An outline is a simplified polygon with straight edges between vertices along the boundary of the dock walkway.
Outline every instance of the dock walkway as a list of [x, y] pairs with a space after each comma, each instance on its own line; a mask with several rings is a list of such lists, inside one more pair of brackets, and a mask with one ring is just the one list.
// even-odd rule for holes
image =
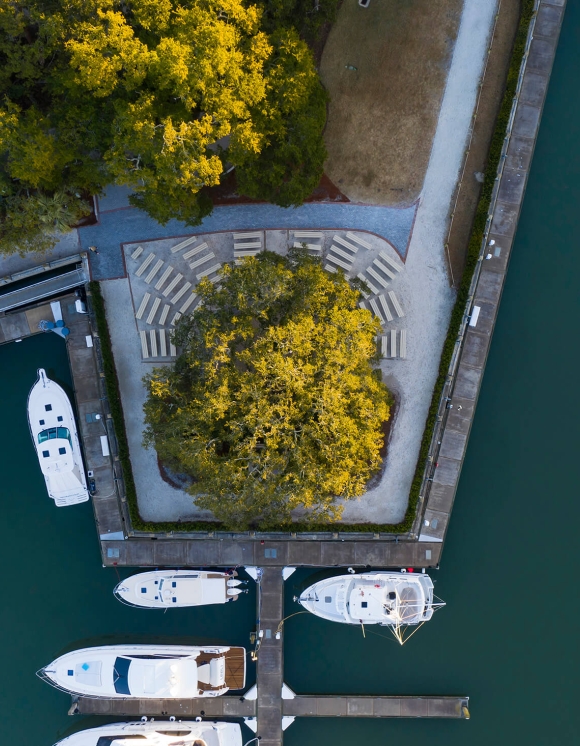
[[[324, 696], [300, 696], [282, 700], [280, 716], [293, 717], [423, 718], [469, 719], [469, 697], [395, 696]], [[264, 708], [278, 711], [266, 704], [261, 706], [257, 700], [248, 700], [240, 697], [224, 696], [215, 698], [178, 700], [128, 700], [81, 698], [71, 706], [71, 714], [139, 717], [143, 716], [188, 718], [200, 716], [210, 718], [252, 718]], [[261, 723], [258, 732], [263, 743], [273, 742], [274, 731], [269, 728], [266, 721], [266, 730]], [[275, 725], [277, 738], [281, 739], [281, 728], [278, 721]]]
[[284, 584], [280, 568], [263, 568], [258, 593], [259, 644], [257, 651], [257, 732], [261, 739], [261, 746], [280, 746], [282, 739], [282, 702], [281, 695], [283, 684], [283, 648], [282, 631], [280, 631], [280, 639], [276, 639], [276, 634], [283, 620], [283, 606]]

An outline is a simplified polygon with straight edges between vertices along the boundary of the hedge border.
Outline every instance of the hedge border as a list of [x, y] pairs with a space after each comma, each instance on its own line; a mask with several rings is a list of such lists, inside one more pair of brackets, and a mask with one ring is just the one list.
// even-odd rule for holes
[[[534, 13], [534, 0], [522, 0], [521, 12], [504, 93], [491, 140], [481, 193], [476, 210], [467, 251], [465, 266], [440, 359], [438, 374], [434, 388], [409, 496], [408, 506], [403, 521], [398, 524], [379, 524], [293, 523], [257, 532], [265, 534], [279, 533], [373, 533], [405, 534], [411, 531], [416, 515], [423, 478], [444, 385], [468, 299], [471, 282], [478, 261], [491, 201], [493, 189], [526, 44], [529, 26]], [[103, 299], [99, 283], [95, 281], [89, 283], [101, 345], [107, 394], [119, 447], [119, 458], [123, 469], [125, 488], [131, 523], [134, 531], [155, 533], [180, 532], [210, 532], [221, 531], [232, 533], [222, 523], [205, 521], [167, 522], [156, 523], [145, 521], [140, 517], [127, 439], [122, 405]]]

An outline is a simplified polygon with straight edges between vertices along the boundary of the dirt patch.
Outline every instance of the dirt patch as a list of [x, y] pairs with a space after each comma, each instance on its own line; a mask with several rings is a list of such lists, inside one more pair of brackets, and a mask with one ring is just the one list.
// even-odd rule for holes
[[182, 473], [175, 473], [157, 457], [157, 463], [160, 475], [163, 481], [175, 489], [185, 491], [197, 481], [189, 475]]
[[501, 0], [496, 24], [491, 43], [491, 49], [483, 81], [470, 145], [450, 227], [447, 245], [447, 255], [450, 271], [451, 284], [457, 287], [461, 281], [465, 262], [467, 248], [482, 184], [478, 180], [485, 171], [492, 134], [505, 89], [507, 74], [511, 59], [513, 45], [519, 21], [521, 9], [520, 0]]
[[382, 446], [380, 450], [380, 454], [382, 461], [380, 469], [377, 473], [373, 475], [366, 485], [366, 492], [379, 486], [381, 480], [386, 467], [388, 448], [399, 408], [399, 398], [391, 392], [394, 400], [390, 406], [390, 418], [382, 424], [381, 429], [384, 438]]
[[354, 0], [344, 0], [326, 44], [321, 63], [321, 77], [331, 96], [325, 140], [329, 155], [325, 170], [331, 180], [353, 201], [389, 205], [406, 205], [412, 203], [420, 193], [428, 163], [439, 112], [463, 5], [462, 0], [373, 0], [365, 10]]
[[[239, 193], [237, 187], [237, 181], [235, 171], [233, 171], [223, 177], [222, 182], [217, 186], [204, 189], [212, 201], [214, 205], [245, 204], [258, 203], [263, 202], [245, 196]], [[349, 202], [349, 200], [331, 180], [324, 173], [319, 184], [309, 197], [304, 201], [309, 203], [318, 202]]]

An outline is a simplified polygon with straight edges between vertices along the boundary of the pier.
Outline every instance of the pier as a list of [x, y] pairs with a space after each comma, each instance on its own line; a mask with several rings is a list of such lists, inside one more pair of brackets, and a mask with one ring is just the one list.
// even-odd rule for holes
[[284, 575], [281, 566], [249, 568], [258, 585], [256, 603], [258, 624], [255, 649], [249, 654], [256, 663], [256, 684], [242, 696], [229, 695], [212, 698], [172, 699], [124, 699], [74, 698], [68, 714], [140, 717], [170, 717], [243, 718], [248, 726], [259, 736], [262, 746], [282, 746], [284, 729], [297, 717], [421, 718], [469, 719], [469, 698], [465, 696], [379, 696], [339, 695], [296, 695], [284, 682], [284, 603]]
[[[292, 699], [282, 699], [281, 715], [285, 717], [418, 718], [469, 719], [469, 698], [450, 696], [445, 697], [425, 696], [327, 696], [296, 696]], [[229, 696], [207, 699], [167, 700], [127, 700], [82, 698], [72, 704], [70, 714], [138, 717], [142, 716], [188, 718], [199, 716], [209, 718], [255, 718], [257, 708], [256, 701]], [[262, 736], [262, 742], [266, 743], [266, 736]], [[261, 727], [258, 734], [264, 731]]]

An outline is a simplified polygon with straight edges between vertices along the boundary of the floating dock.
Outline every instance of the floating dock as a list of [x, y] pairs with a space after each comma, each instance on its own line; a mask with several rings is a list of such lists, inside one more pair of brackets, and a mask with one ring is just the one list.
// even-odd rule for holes
[[[446, 697], [424, 696], [326, 696], [296, 696], [292, 699], [282, 699], [281, 715], [287, 717], [427, 718], [469, 719], [469, 697]], [[257, 713], [257, 701], [229, 696], [207, 699], [169, 700], [127, 700], [82, 698], [72, 704], [71, 714], [138, 717], [142, 716], [188, 718], [200, 716], [210, 718], [254, 718]], [[269, 729], [259, 725], [259, 731], [263, 742], [271, 741]]]

